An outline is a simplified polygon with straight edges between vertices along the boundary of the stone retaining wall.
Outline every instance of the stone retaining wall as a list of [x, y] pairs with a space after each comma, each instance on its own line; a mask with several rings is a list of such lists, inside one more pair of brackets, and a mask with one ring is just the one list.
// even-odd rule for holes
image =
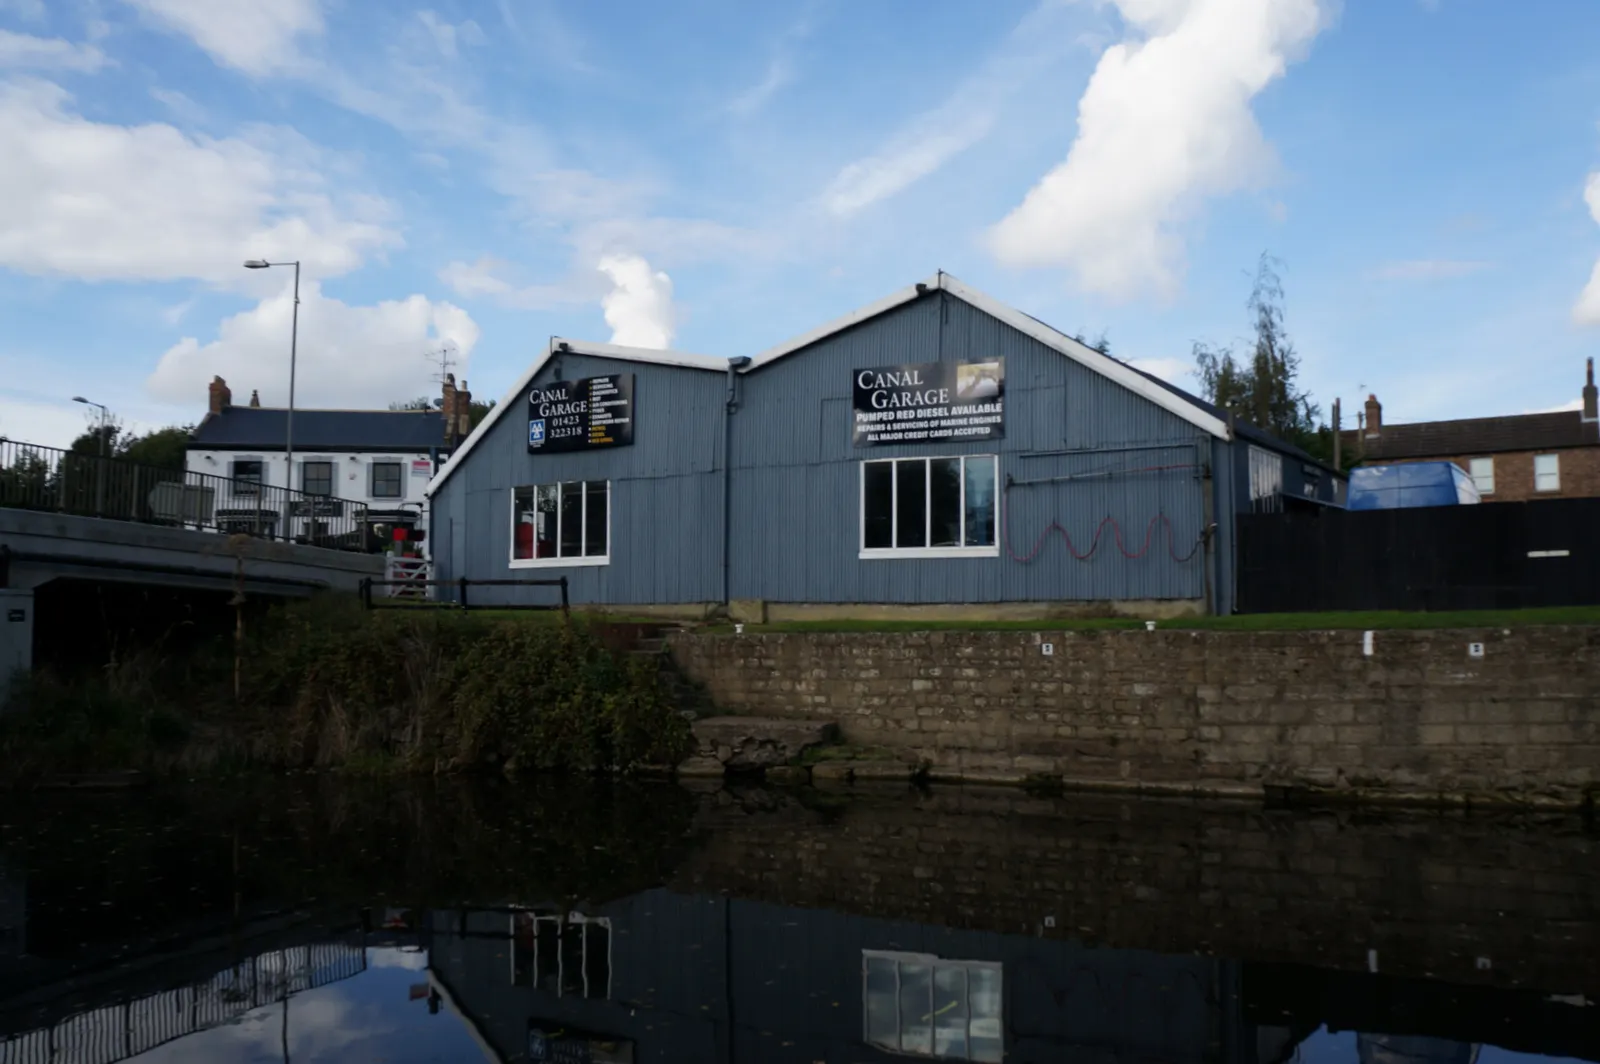
[[1362, 631], [1245, 633], [1166, 630], [1138, 631], [675, 635], [669, 644], [677, 663], [725, 711], [749, 716], [804, 717], [837, 721], [846, 740], [924, 762], [935, 777], [1018, 782], [1030, 777], [1056, 778], [1071, 786], [1258, 796], [1275, 788], [1318, 790], [1366, 799], [1481, 800], [1580, 805], [1600, 789], [1600, 627], [1542, 627], [1502, 630], [1376, 632], [1368, 654]]

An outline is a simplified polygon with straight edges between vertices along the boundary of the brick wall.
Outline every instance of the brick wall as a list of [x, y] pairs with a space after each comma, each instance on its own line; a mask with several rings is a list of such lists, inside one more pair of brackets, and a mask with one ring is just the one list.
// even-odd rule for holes
[[[1491, 631], [1379, 632], [1367, 657], [1360, 632], [1255, 633], [1162, 631], [678, 635], [670, 642], [676, 660], [725, 713], [833, 719], [847, 740], [925, 761], [937, 773], [972, 779], [1056, 775], [1073, 784], [1254, 795], [1272, 787], [1331, 789], [1356, 797], [1440, 797], [1580, 804], [1600, 786], [1600, 628], [1549, 627]], [[1482, 659], [1469, 658], [1469, 642], [1484, 644]]]
[[1463, 815], [1296, 814], [1188, 801], [1134, 802], [1095, 796], [1040, 800], [1010, 789], [940, 788], [921, 794], [858, 788], [851, 801], [814, 810], [766, 792], [743, 804], [727, 790], [708, 799], [695, 823], [705, 841], [676, 872], [670, 885], [684, 891], [718, 890], [768, 901], [927, 924], [1056, 938], [1171, 954], [1205, 953], [1251, 961], [1293, 963], [1365, 973], [1374, 949], [1379, 972], [1470, 985], [1522, 986], [1569, 994], [1600, 991], [1600, 897], [1592, 887], [1600, 843], [1570, 819]]
[[[1375, 459], [1373, 464], [1398, 464], [1422, 461], [1450, 461], [1470, 472], [1472, 458], [1490, 457], [1494, 458], [1495, 492], [1483, 498], [1488, 502], [1509, 502], [1551, 498], [1600, 496], [1600, 446], [1549, 451], [1467, 455], [1419, 459]], [[1536, 454], [1554, 453], [1559, 455], [1560, 488], [1559, 492], [1535, 492], [1534, 458]]]

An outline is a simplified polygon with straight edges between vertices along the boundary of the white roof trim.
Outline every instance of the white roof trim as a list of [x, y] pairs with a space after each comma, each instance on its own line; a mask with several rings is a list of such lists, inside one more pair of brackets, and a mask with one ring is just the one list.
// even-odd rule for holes
[[1118, 360], [1107, 356], [942, 272], [926, 281], [899, 291], [757, 355], [742, 372], [748, 373], [812, 344], [917, 298], [925, 291], [941, 289], [1174, 414], [1221, 440], [1232, 438], [1226, 422], [1165, 389]]
[[1231, 433], [1226, 422], [1152, 381], [1121, 361], [1101, 353], [1015, 309], [966, 285], [947, 274], [940, 274], [940, 286], [956, 297], [1148, 400], [1220, 439], [1231, 439]]
[[649, 349], [552, 337], [547, 347], [533, 362], [513, 387], [494, 407], [484, 419], [460, 445], [424, 488], [424, 497], [430, 497], [466, 458], [470, 452], [508, 410], [520, 405], [521, 398], [536, 376], [557, 352], [584, 355], [725, 373], [730, 365], [725, 358], [669, 350]]
[[806, 332], [790, 340], [755, 355], [744, 371], [749, 372], [852, 326], [872, 318], [919, 297], [924, 291], [938, 286], [938, 277], [910, 286]]

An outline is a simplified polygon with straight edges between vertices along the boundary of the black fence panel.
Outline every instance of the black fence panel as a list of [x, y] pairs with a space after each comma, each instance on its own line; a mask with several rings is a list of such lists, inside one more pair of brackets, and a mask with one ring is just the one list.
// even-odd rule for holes
[[1600, 497], [1373, 511], [1325, 510], [1239, 516], [1236, 603], [1240, 613], [1291, 612], [1334, 610], [1428, 610], [1491, 609], [1600, 604]]

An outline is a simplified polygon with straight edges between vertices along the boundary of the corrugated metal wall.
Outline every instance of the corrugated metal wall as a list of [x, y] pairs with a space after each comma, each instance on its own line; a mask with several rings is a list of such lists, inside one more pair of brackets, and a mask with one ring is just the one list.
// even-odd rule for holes
[[[935, 292], [744, 376], [733, 431], [731, 597], [784, 602], [891, 603], [1204, 599], [1206, 550], [1196, 550], [1207, 515], [1202, 471], [1212, 457], [1210, 439], [1191, 424], [953, 297]], [[1003, 492], [1002, 547], [999, 558], [860, 560], [860, 463], [867, 458], [998, 453], [1000, 483], [1021, 481]], [[852, 447], [851, 370], [932, 361], [982, 361], [998, 356], [1006, 360], [1006, 437], [1000, 441]], [[1107, 523], [1091, 557], [1076, 559], [1053, 524], [1065, 530], [1079, 554], [1085, 554], [1108, 517], [1121, 529], [1127, 557]]]
[[[523, 408], [505, 413], [433, 499], [434, 558], [440, 580], [568, 577], [574, 603], [638, 604], [705, 603], [721, 601], [723, 516], [721, 460], [726, 374], [567, 353], [540, 371], [536, 384], [618, 373], [635, 374], [633, 445], [589, 452], [531, 455], [527, 452], [526, 394], [516, 400]], [[609, 565], [514, 569], [509, 564], [513, 486], [605, 478], [611, 480]], [[473, 602], [548, 602], [552, 593], [541, 589], [473, 588]]]

